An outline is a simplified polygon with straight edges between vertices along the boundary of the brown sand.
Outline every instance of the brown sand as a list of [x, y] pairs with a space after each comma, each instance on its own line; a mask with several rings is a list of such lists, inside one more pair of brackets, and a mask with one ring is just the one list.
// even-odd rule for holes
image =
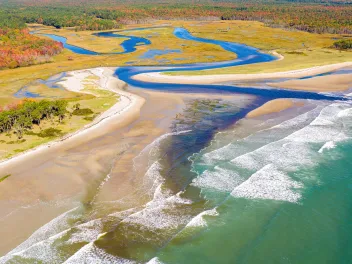
[[[137, 190], [143, 189], [142, 175], [134, 172], [134, 158], [149, 144], [163, 134], [167, 133], [174, 118], [185, 106], [184, 101], [190, 98], [207, 98], [212, 96], [198, 94], [190, 95], [156, 92], [134, 89], [133, 93], [138, 95], [137, 103], [125, 114], [110, 118], [108, 122], [104, 122], [94, 129], [84, 132], [57, 144], [15, 158], [0, 165], [0, 175], [12, 174], [11, 176], [0, 184], [0, 233], [8, 239], [0, 239], [0, 254], [3, 255], [24, 241], [36, 230], [64, 212], [83, 204], [89, 204], [93, 198], [97, 201], [115, 201], [121, 199], [128, 199], [134, 207], [139, 206], [145, 202], [138, 195]], [[110, 175], [109, 184], [105, 184], [97, 194], [97, 188], [101, 182], [108, 174]]]
[[314, 77], [309, 79], [295, 80], [290, 80], [282, 82], [274, 83], [268, 83], [268, 85], [275, 87], [290, 89], [298, 90], [317, 91], [327, 92], [330, 91], [343, 91], [347, 90], [352, 87], [352, 74], [337, 74], [339, 75], [334, 75]]
[[[145, 146], [151, 143], [159, 136], [167, 132], [172, 120], [183, 110], [185, 98], [202, 98], [202, 94], [186, 95], [138, 90], [134, 90], [139, 96], [133, 108], [123, 114], [114, 117], [87, 132], [83, 132], [62, 142], [16, 158], [0, 165], [0, 175], [12, 175], [0, 184], [0, 233], [8, 239], [0, 239], [0, 255], [4, 254], [25, 240], [37, 229], [62, 213], [82, 203], [89, 203], [95, 193], [96, 187], [106, 175], [110, 174], [109, 184], [103, 186], [96, 199], [103, 201], [117, 200], [131, 195], [131, 200], [138, 204], [138, 197], [133, 197], [134, 193], [142, 184], [133, 173], [133, 160]], [[279, 112], [294, 106], [293, 101], [286, 99], [278, 99], [268, 103], [248, 114], [248, 117], [255, 117], [266, 114]]]
[[292, 100], [288, 99], [276, 99], [266, 103], [260, 107], [254, 110], [247, 114], [246, 118], [253, 118], [268, 114], [277, 113], [293, 107], [295, 106], [295, 104]]

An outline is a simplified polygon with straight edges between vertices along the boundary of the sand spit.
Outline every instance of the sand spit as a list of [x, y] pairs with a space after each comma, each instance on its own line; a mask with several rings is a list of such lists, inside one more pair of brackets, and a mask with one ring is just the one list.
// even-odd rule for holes
[[69, 72], [68, 77], [59, 83], [64, 86], [67, 90], [86, 93], [83, 89], [84, 88], [83, 81], [86, 77], [93, 75], [98, 77], [100, 89], [112, 91], [120, 96], [120, 100], [109, 109], [96, 118], [93, 122], [85, 126], [79, 130], [69, 134], [59, 139], [37, 147], [5, 160], [0, 163], [0, 169], [10, 163], [14, 163], [23, 159], [30, 155], [36, 154], [41, 155], [46, 149], [53, 148], [69, 140], [79, 140], [80, 137], [85, 137], [89, 134], [92, 138], [96, 133], [100, 134], [104, 126], [109, 119], [115, 119], [123, 120], [123, 123], [128, 123], [132, 122], [134, 118], [133, 115], [136, 109], [139, 110], [144, 103], [144, 99], [136, 95], [122, 90], [126, 84], [113, 76], [114, 70], [110, 68], [94, 68], [96, 69], [91, 69]]
[[277, 113], [293, 107], [299, 104], [295, 104], [292, 100], [288, 99], [276, 99], [266, 103], [260, 107], [254, 110], [247, 114], [246, 118], [253, 118], [268, 114]]
[[352, 74], [337, 74], [339, 75], [320, 76], [307, 79], [295, 80], [290, 80], [282, 82], [274, 83], [268, 83], [268, 85], [275, 87], [281, 88], [298, 90], [317, 91], [325, 92], [334, 91], [345, 91], [352, 88]]
[[283, 78], [299, 78], [311, 75], [315, 75], [336, 70], [338, 69], [352, 66], [352, 62], [343, 62], [345, 63], [340, 63], [321, 66], [297, 70], [288, 71], [284, 72], [266, 73], [250, 74], [227, 74], [211, 75], [189, 76], [173, 76], [165, 75], [161, 73], [149, 73], [141, 74], [134, 76], [134, 79], [149, 82], [173, 83], [186, 84], [212, 84], [216, 83], [233, 81], [256, 80], [266, 79]]

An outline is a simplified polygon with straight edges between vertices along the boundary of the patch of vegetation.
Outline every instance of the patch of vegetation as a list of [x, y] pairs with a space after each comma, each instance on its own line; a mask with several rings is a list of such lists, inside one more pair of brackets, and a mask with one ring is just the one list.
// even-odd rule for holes
[[92, 121], [99, 115], [97, 113], [91, 116], [87, 116], [83, 118], [84, 120], [88, 121]]
[[288, 53], [286, 54], [300, 55], [307, 56], [307, 54], [303, 52], [297, 51], [290, 51], [285, 53]]
[[49, 138], [58, 137], [63, 135], [62, 131], [59, 129], [54, 128], [50, 127], [50, 128], [45, 129], [38, 133], [35, 134], [38, 136], [44, 138]]
[[75, 109], [72, 113], [72, 115], [83, 116], [85, 116], [90, 115], [95, 113], [90, 109], [88, 108], [83, 108], [81, 109]]
[[3, 181], [11, 176], [11, 174], [7, 174], [9, 175], [6, 175], [2, 177], [0, 177], [0, 182], [2, 182]]
[[29, 33], [29, 29], [15, 29], [6, 27], [2, 28], [0, 26], [0, 69], [7, 68], [11, 69], [19, 67], [26, 66], [43, 63], [51, 61], [51, 57], [60, 53], [63, 49], [62, 43], [47, 39], [40, 38]]
[[24, 133], [26, 135], [35, 136], [38, 134], [30, 130], [26, 130]]
[[[34, 101], [26, 100], [17, 104], [10, 106], [8, 110], [0, 112], [0, 133], [10, 133], [12, 130], [17, 136], [18, 140], [22, 139], [24, 132], [28, 130], [32, 129], [33, 125], [38, 125], [39, 127], [42, 120], [49, 120], [53, 122], [55, 118], [56, 118], [60, 124], [65, 117], [67, 113], [66, 109], [68, 104], [67, 101], [61, 100], [53, 101], [43, 100], [38, 102]], [[18, 142], [9, 143], [7, 144], [13, 144]]]
[[21, 140], [14, 141], [10, 141], [5, 144], [20, 144], [26, 142], [26, 139], [19, 139]]
[[16, 149], [12, 152], [16, 153], [20, 153], [26, 150], [24, 149]]
[[334, 42], [333, 47], [334, 48], [342, 50], [351, 50], [352, 48], [352, 39], [344, 39], [342, 40], [341, 40]]

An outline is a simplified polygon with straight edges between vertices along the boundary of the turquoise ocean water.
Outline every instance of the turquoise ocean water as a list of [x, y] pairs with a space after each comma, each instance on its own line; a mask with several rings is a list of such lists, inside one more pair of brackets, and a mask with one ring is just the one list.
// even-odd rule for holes
[[[148, 162], [147, 166], [135, 169], [144, 174], [145, 189], [138, 191], [137, 196], [146, 198], [146, 204], [140, 207], [132, 207], [127, 201], [97, 201], [89, 209], [79, 206], [55, 219], [38, 230], [27, 240], [1, 259], [0, 263], [351, 263], [352, 169], [351, 152], [352, 140], [352, 107], [349, 103], [333, 102], [312, 102], [292, 112], [253, 121], [241, 120], [233, 127], [229, 122], [240, 109], [231, 103], [218, 101], [218, 106], [207, 113], [203, 107], [197, 120], [187, 118], [174, 124], [173, 132], [164, 135], [146, 147], [140, 155], [146, 155]], [[104, 184], [110, 184], [107, 178]]]

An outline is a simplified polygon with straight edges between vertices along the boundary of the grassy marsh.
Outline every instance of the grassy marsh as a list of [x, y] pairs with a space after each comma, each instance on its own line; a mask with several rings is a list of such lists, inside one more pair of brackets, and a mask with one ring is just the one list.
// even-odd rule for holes
[[90, 94], [81, 93], [72, 93], [75, 94], [80, 95], [79, 100], [76, 98], [70, 98], [67, 110], [73, 114], [75, 107], [78, 101], [81, 109], [88, 109], [91, 111], [87, 114], [83, 115], [68, 114], [62, 123], [50, 120], [46, 120], [41, 122], [40, 126], [34, 125], [30, 131], [26, 131], [23, 136], [23, 139], [17, 140], [15, 133], [0, 134], [0, 159], [8, 158], [14, 155], [27, 150], [49, 142], [55, 139], [57, 139], [67, 134], [75, 132], [84, 126], [92, 122], [98, 115], [112, 107], [119, 100], [119, 96], [112, 92], [100, 89], [96, 82], [96, 77], [92, 75], [87, 77], [84, 81], [85, 88], [82, 90]]

